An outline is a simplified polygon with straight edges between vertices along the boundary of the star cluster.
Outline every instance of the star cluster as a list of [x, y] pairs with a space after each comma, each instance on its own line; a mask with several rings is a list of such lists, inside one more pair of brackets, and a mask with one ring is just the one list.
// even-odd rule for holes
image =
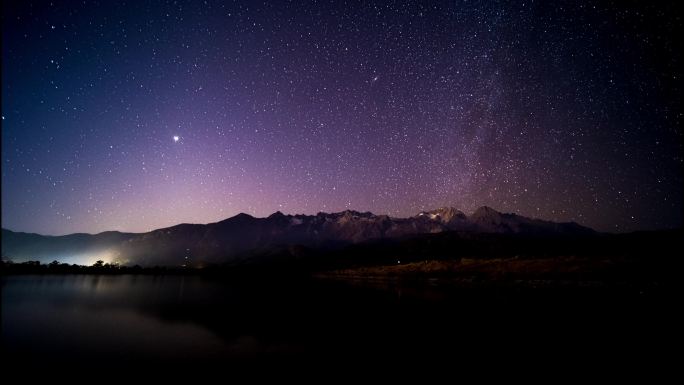
[[680, 11], [673, 5], [624, 2], [539, 1], [310, 1], [186, 1], [56, 1], [48, 2], [4, 2], [2, 18], [2, 226], [14, 230], [56, 234], [112, 230], [143, 231], [184, 222], [207, 223], [245, 212], [261, 217], [278, 210], [292, 214], [350, 209], [406, 217], [439, 206], [454, 206], [468, 213], [480, 205], [554, 221], [575, 221], [607, 232], [682, 227], [682, 136]]

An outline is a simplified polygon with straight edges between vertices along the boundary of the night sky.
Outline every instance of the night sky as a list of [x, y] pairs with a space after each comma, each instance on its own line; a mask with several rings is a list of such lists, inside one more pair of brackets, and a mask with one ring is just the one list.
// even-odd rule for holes
[[557, 221], [575, 221], [607, 232], [682, 227], [682, 14], [674, 5], [570, 1], [326, 2], [118, 1], [4, 1], [2, 17], [2, 226], [11, 230], [55, 234], [115, 230], [139, 232], [176, 224], [215, 222], [242, 212], [262, 217], [276, 211], [311, 214], [351, 209], [405, 217], [442, 206], [454, 206], [468, 213], [483, 205], [528, 216]]

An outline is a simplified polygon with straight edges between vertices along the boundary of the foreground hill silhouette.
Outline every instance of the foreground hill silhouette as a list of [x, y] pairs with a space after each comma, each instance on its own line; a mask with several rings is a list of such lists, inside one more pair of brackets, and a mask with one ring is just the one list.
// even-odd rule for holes
[[246, 214], [240, 214], [220, 222], [208, 224], [182, 224], [145, 233], [106, 232], [98, 234], [74, 234], [62, 236], [47, 236], [2, 230], [2, 259], [18, 262], [32, 260], [48, 263], [54, 260], [65, 261], [77, 259], [93, 261], [99, 259], [129, 265], [177, 267], [181, 266], [202, 267], [210, 265], [241, 264], [260, 261], [256, 256], [266, 259], [275, 254], [282, 254], [283, 248], [301, 248], [330, 251], [371, 241], [404, 239], [420, 235], [457, 232], [463, 234], [496, 234], [520, 236], [559, 237], [596, 236], [596, 231], [574, 223], [558, 223], [529, 218], [513, 214], [505, 214], [488, 207], [481, 207], [469, 216], [454, 208], [444, 208], [426, 212], [407, 218], [396, 218], [347, 210], [339, 213], [319, 213], [315, 215], [287, 215], [277, 212], [265, 218], [256, 218]]

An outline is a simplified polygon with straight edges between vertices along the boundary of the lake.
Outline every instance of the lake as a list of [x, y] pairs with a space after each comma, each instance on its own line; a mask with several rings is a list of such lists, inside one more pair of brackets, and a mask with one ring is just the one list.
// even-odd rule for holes
[[10, 371], [33, 365], [55, 368], [139, 368], [172, 370], [239, 367], [245, 364], [275, 360], [366, 363], [389, 359], [410, 360], [448, 359], [485, 360], [504, 360], [516, 357], [522, 349], [531, 349], [533, 357], [565, 356], [578, 348], [586, 362], [609, 355], [639, 358], [658, 346], [675, 326], [674, 310], [658, 292], [651, 293], [638, 289], [577, 288], [466, 287], [431, 281], [409, 283], [389, 280], [331, 280], [311, 279], [231, 282], [217, 277], [166, 275], [38, 275], [2, 277], [2, 361]]

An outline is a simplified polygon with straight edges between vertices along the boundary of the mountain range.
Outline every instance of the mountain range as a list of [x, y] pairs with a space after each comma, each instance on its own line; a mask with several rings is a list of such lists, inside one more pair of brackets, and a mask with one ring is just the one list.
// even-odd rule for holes
[[436, 233], [503, 234], [526, 236], [581, 236], [595, 234], [594, 230], [573, 222], [559, 223], [529, 218], [515, 214], [502, 213], [484, 205], [469, 216], [451, 206], [424, 212], [411, 217], [398, 218], [351, 210], [335, 213], [319, 213], [315, 215], [287, 215], [277, 212], [265, 218], [257, 218], [243, 213], [219, 222], [207, 224], [181, 224], [144, 233], [105, 232], [97, 234], [75, 234], [60, 236], [51, 236], [2, 230], [2, 259], [17, 262], [36, 260], [46, 263], [54, 260], [70, 263], [89, 264], [99, 259], [128, 265], [155, 266], [187, 266], [200, 267], [210, 265], [238, 264], [256, 256], [265, 255], [282, 248], [299, 246], [314, 249], [333, 249], [380, 240], [397, 239]]

